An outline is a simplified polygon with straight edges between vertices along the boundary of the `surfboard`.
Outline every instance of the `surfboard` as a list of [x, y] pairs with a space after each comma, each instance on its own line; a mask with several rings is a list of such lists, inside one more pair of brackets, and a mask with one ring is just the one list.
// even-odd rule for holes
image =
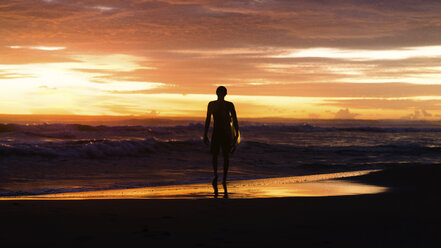
[[236, 149], [237, 147], [240, 143], [240, 131], [238, 130], [236, 134], [236, 129], [234, 127], [233, 121], [231, 117], [230, 119], [230, 123], [231, 135], [231, 137], [232, 135], [231, 140], [235, 141], [234, 140], [237, 134], [237, 138], [236, 142], [233, 142], [232, 147], [232, 148], [231, 152], [233, 153]]

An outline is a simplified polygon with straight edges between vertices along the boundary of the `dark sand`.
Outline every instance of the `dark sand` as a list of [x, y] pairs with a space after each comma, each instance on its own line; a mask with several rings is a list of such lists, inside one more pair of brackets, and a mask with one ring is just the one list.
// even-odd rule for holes
[[85, 200], [47, 201], [21, 200], [0, 201], [0, 214], [1, 222], [0, 243], [2, 247], [179, 247], [375, 247], [441, 247], [441, 197], [437, 190], [440, 186], [441, 166], [427, 166], [419, 165], [390, 169], [372, 174], [345, 179], [359, 182], [391, 187], [389, 191], [381, 194], [326, 197], [304, 197], [256, 199], [140, 200]]

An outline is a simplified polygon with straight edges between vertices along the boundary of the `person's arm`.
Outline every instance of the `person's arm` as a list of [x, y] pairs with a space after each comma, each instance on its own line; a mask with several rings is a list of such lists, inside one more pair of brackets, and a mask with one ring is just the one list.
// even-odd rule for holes
[[233, 125], [236, 131], [236, 135], [234, 142], [236, 142], [238, 138], [239, 126], [238, 122], [235, 108], [233, 103], [231, 103], [231, 115], [233, 119]]
[[204, 137], [204, 143], [207, 144], [209, 143], [208, 135], [208, 131], [210, 126], [211, 116], [212, 115], [211, 110], [210, 103], [209, 103], [207, 108], [207, 112], [205, 124]]

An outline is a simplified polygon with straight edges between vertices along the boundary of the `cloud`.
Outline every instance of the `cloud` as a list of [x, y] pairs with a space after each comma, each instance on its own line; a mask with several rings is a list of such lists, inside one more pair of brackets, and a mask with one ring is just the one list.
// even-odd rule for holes
[[320, 114], [317, 114], [311, 113], [307, 116], [309, 116], [309, 118], [314, 119], [319, 119], [320, 118]]
[[[382, 2], [375, 1], [361, 2], [356, 0], [333, 3], [310, 1], [274, 1], [173, 1], [161, 2], [119, 1], [106, 1], [104, 6], [102, 1], [55, 1], [51, 2], [33, 1], [18, 1], [0, 8], [0, 16], [3, 26], [10, 27], [5, 34], [6, 39], [23, 44], [32, 39], [51, 44], [69, 42], [69, 47], [77, 47], [103, 49], [114, 49], [126, 45], [125, 49], [133, 48], [168, 49], [254, 47], [276, 47], [293, 48], [320, 47], [385, 48], [439, 44], [441, 38], [438, 14], [441, 9], [439, 2], [433, 1], [425, 1], [417, 5], [411, 2], [394, 1]], [[32, 17], [36, 28], [27, 25]], [[95, 46], [97, 41], [107, 46]]]
[[332, 99], [326, 99], [321, 105], [325, 106], [329, 106], [344, 107], [349, 106], [352, 108], [368, 110], [399, 110], [414, 109], [437, 110], [441, 110], [441, 99], [411, 99], [402, 98], [394, 99], [373, 98], [371, 99], [340, 99], [336, 100]]
[[417, 109], [413, 111], [415, 112], [410, 114], [409, 114], [405, 116], [401, 117], [401, 119], [412, 120], [417, 120], [424, 119], [432, 117], [432, 114], [428, 113], [426, 110], [422, 109]]
[[59, 108], [31, 108], [30, 111], [31, 114], [40, 115], [38, 114], [45, 115], [49, 114], [62, 115], [72, 115], [76, 114], [71, 110], [69, 109]]
[[159, 115], [161, 113], [156, 110], [152, 110], [148, 112], [147, 115], [148, 116], [155, 117]]
[[142, 106], [135, 104], [98, 104], [94, 106], [104, 109], [105, 111], [109, 111], [114, 114], [133, 115], [141, 115], [145, 114], [145, 110]]
[[[291, 84], [286, 82], [282, 82], [279, 84], [275, 84], [270, 82], [267, 84], [256, 84], [252, 85], [246, 84], [246, 80], [243, 84], [236, 83], [229, 87], [234, 89], [238, 94], [261, 95], [274, 95], [285, 96], [308, 97], [334, 97], [369, 98], [382, 98], [405, 97], [428, 96], [441, 96], [441, 85], [423, 85], [403, 83], [295, 83]], [[330, 99], [328, 103], [332, 105], [337, 102], [339, 103], [348, 102], [345, 100], [334, 100]], [[350, 100], [358, 105], [369, 100], [359, 99], [361, 100]]]
[[335, 119], [353, 119], [360, 114], [355, 113], [351, 113], [348, 108], [345, 109], [340, 109], [335, 115]]
[[0, 65], [17, 65], [31, 64], [40, 63], [40, 64], [45, 63], [54, 63], [75, 62], [79, 62], [68, 54], [67, 50], [56, 50], [52, 51], [33, 49], [12, 49], [6, 46], [0, 46], [0, 55], [1, 53]]
[[[324, 78], [341, 79], [341, 72], [327, 71], [330, 63], [302, 63], [308, 70], [285, 69], [282, 75], [257, 67], [256, 63], [259, 59], [289, 54], [293, 49], [300, 54], [308, 54], [320, 52], [320, 59], [333, 58], [389, 59], [389, 54], [403, 58], [415, 55], [430, 43], [440, 45], [441, 37], [437, 37], [439, 20], [435, 17], [441, 8], [436, 2], [428, 1], [418, 5], [396, 1], [381, 2], [339, 1], [338, 4], [312, 1], [296, 1], [295, 5], [287, 1], [167, 1], [161, 2], [115, 1], [90, 1], [16, 2], [0, 9], [0, 19], [5, 27], [15, 27], [4, 30], [3, 36], [10, 45], [20, 44], [31, 46], [29, 40], [38, 40], [42, 47], [69, 47], [69, 50], [134, 54], [148, 56], [159, 51], [170, 52], [163, 57], [157, 57], [164, 73], [170, 68], [177, 69], [177, 55], [184, 59], [187, 64], [203, 64], [204, 75], [210, 73], [209, 68], [216, 66], [230, 75], [239, 74], [231, 68], [241, 65], [250, 69], [243, 74], [258, 73], [260, 78], [274, 81], [278, 77], [291, 82], [310, 78], [316, 81]], [[423, 31], [433, 37], [414, 42], [411, 49], [403, 49], [405, 45], [398, 42], [408, 41], [416, 35], [409, 33], [404, 40], [401, 32], [433, 27], [433, 32]], [[215, 63], [220, 56], [229, 57], [222, 60], [234, 65], [226, 69], [226, 63]], [[201, 55], [214, 57], [214, 59], [199, 61]], [[97, 7], [110, 8], [118, 11], [98, 11]], [[30, 17], [37, 28], [30, 28], [28, 24]], [[389, 45], [387, 40], [398, 36], [396, 45], [391, 41]], [[195, 51], [180, 55], [171, 51]], [[282, 63], [283, 67], [283, 60], [272, 60], [272, 63]], [[368, 67], [362, 67], [358, 72], [364, 73]], [[231, 52], [222, 55], [214, 51]], [[247, 50], [256, 54], [247, 54], [242, 51]], [[191, 68], [187, 65], [180, 73]], [[100, 12], [113, 12], [112, 16]], [[300, 62], [309, 61], [303, 56]], [[348, 71], [358, 71], [351, 67]]]
[[57, 90], [57, 88], [55, 87], [51, 87], [45, 85], [37, 87], [40, 89], [53, 90]]
[[427, 110], [422, 109], [421, 108], [421, 112], [424, 117], [430, 117], [433, 115], [431, 114], [426, 111]]
[[30, 49], [34, 49], [38, 50], [51, 51], [63, 50], [67, 48], [65, 47], [57, 47], [41, 46], [32, 46], [28, 48]]
[[[315, 113], [314, 107], [328, 106], [335, 112], [342, 107], [343, 115], [346, 108], [367, 111], [386, 109], [409, 111], [414, 109], [439, 110], [439, 101], [435, 99], [441, 95], [440, 66], [441, 50], [441, 16], [441, 3], [437, 1], [424, 1], [417, 4], [411, 1], [379, 1], [343, 0], [335, 2], [300, 0], [295, 2], [282, 0], [260, 1], [246, 1], [228, 0], [218, 1], [188, 0], [140, 1], [136, 0], [78, 1], [57, 0], [29, 1], [3, 1], [0, 5], [1, 38], [0, 43], [0, 76], [3, 95], [11, 95], [12, 90], [25, 92], [36, 85], [45, 85], [62, 90], [66, 87], [79, 99], [88, 92], [91, 103], [97, 95], [108, 94], [115, 98], [115, 112], [138, 112], [129, 106], [137, 101], [128, 97], [147, 97], [152, 93], [211, 94], [217, 82], [224, 82], [235, 95], [308, 97], [309, 105], [301, 107]], [[295, 108], [279, 105], [278, 110], [291, 108], [289, 114]], [[416, 97], [431, 97], [436, 100], [420, 100]], [[32, 81], [17, 80], [32, 77]], [[164, 108], [153, 107], [162, 113]], [[184, 110], [198, 112], [194, 108]], [[321, 113], [321, 117], [331, 115]]]
[[23, 74], [12, 72], [8, 72], [8, 70], [4, 70], [0, 69], [0, 80], [3, 79], [13, 79], [29, 76], [31, 76], [27, 74]]
[[67, 48], [65, 47], [60, 47], [42, 46], [24, 46], [12, 45], [14, 46], [9, 46], [9, 48], [14, 49], [19, 49], [23, 48], [30, 49], [40, 50], [47, 51], [54, 51], [63, 50]]
[[94, 6], [96, 7], [92, 7], [101, 11], [112, 11], [116, 9], [117, 8], [106, 6]]
[[406, 59], [414, 57], [437, 57], [441, 56], [441, 46], [425, 46], [421, 47], [405, 47], [400, 49], [394, 50], [357, 50], [349, 49], [327, 48], [320, 48], [298, 49], [289, 53], [275, 56], [279, 58], [303, 58], [314, 57], [325, 58], [342, 59], [354, 61], [385, 60], [399, 60]]

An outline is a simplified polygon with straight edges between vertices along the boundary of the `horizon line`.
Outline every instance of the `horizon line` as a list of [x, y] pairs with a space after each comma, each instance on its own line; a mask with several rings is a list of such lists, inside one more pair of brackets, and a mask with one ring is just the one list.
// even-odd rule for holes
[[[138, 119], [142, 120], [149, 119], [163, 119], [161, 120], [169, 119], [192, 120], [199, 119], [204, 120], [205, 116], [155, 116], [144, 115], [146, 116], [138, 115], [99, 115], [89, 114], [91, 115], [83, 114], [79, 115], [73, 114], [8, 114], [0, 113], [0, 117], [63, 117], [86, 118], [101, 118], [124, 119]], [[394, 119], [395, 118], [372, 119], [364, 119], [350, 118], [346, 119], [334, 118], [307, 118], [285, 117], [274, 117], [268, 116], [266, 117], [241, 117], [240, 119], [250, 120], [253, 119], [262, 120], [266, 119], [279, 120], [301, 120], [328, 121], [332, 120], [334, 121], [338, 120], [345, 121], [417, 121], [421, 121], [434, 122], [441, 121], [441, 119], [404, 119], [400, 118]]]

